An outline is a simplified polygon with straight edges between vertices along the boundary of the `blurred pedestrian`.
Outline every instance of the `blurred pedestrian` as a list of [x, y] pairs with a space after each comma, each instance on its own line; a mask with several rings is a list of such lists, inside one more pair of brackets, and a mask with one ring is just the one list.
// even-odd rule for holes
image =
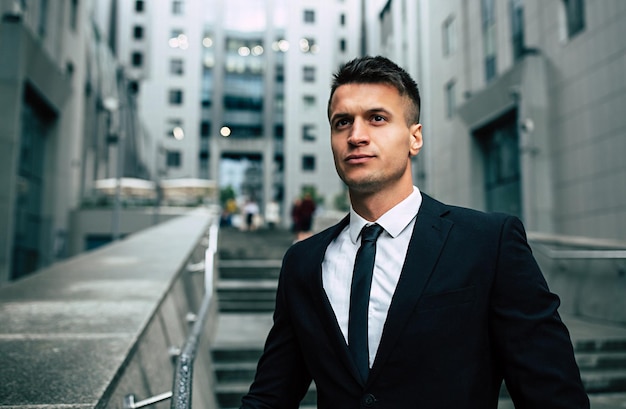
[[301, 203], [300, 198], [295, 198], [292, 204], [290, 215], [291, 215], [291, 230], [294, 235], [294, 242], [296, 242], [298, 238], [299, 230], [300, 226], [299, 225], [299, 210]]
[[265, 215], [265, 220], [267, 223], [270, 230], [273, 230], [277, 226], [280, 221], [280, 209], [279, 204], [274, 200], [272, 200], [266, 204]]
[[233, 215], [238, 211], [236, 202], [234, 198], [229, 198], [226, 202], [223, 210], [222, 215], [221, 225], [227, 227], [232, 226], [232, 219]]
[[297, 210], [298, 227], [297, 240], [298, 241], [304, 240], [312, 235], [312, 228], [314, 213], [316, 209], [316, 205], [310, 193], [306, 192], [304, 195]]
[[245, 229], [249, 231], [256, 230], [256, 219], [259, 213], [259, 207], [255, 200], [251, 198], [251, 199], [247, 200], [245, 204], [243, 209], [245, 218]]

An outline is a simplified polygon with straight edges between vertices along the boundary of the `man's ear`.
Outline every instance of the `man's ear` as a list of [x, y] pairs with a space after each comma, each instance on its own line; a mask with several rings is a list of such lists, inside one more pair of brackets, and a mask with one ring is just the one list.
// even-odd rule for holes
[[417, 155], [420, 151], [423, 145], [422, 130], [422, 126], [420, 123], [416, 123], [409, 126], [410, 134], [410, 145], [409, 154], [411, 157]]

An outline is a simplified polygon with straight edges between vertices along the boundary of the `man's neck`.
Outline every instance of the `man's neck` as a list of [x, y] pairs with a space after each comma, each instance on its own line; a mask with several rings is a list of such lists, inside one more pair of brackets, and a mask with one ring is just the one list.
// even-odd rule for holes
[[411, 182], [410, 186], [405, 186], [393, 192], [386, 191], [372, 192], [363, 192], [349, 191], [351, 204], [355, 212], [365, 219], [371, 222], [378, 220], [381, 216], [408, 197], [413, 191], [413, 186]]

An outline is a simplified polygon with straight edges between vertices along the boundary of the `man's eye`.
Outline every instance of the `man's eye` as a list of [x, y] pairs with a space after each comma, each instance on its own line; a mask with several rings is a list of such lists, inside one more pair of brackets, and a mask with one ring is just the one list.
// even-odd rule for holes
[[340, 128], [349, 124], [351, 122], [347, 119], [340, 119], [336, 121], [335, 126], [336, 128]]
[[387, 119], [383, 116], [379, 115], [375, 115], [373, 116], [372, 117], [372, 121], [377, 122], [381, 122], [386, 120]]

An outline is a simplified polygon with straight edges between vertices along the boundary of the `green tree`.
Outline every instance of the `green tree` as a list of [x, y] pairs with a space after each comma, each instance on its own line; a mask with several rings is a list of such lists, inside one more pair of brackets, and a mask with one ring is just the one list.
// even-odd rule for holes
[[227, 201], [231, 199], [235, 199], [235, 192], [231, 185], [229, 185], [219, 190], [221, 191], [220, 192], [220, 203], [222, 207], [224, 207]]

